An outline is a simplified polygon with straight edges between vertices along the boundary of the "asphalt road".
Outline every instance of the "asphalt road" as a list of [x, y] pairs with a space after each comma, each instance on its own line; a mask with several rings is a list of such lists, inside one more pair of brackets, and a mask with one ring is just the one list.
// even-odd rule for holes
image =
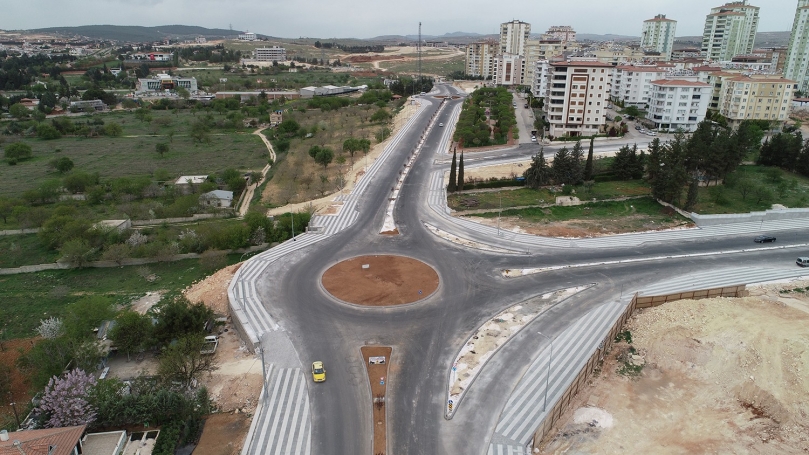
[[[553, 334], [596, 305], [668, 277], [726, 267], [780, 266], [798, 256], [791, 250], [771, 250], [733, 255], [732, 260], [716, 255], [554, 271], [507, 280], [498, 273], [503, 268], [574, 264], [618, 259], [652, 257], [754, 246], [750, 235], [722, 236], [684, 241], [652, 242], [631, 248], [580, 249], [576, 248], [547, 248], [529, 255], [504, 255], [466, 249], [435, 237], [422, 223], [436, 218], [426, 202], [430, 173], [448, 166], [442, 140], [443, 128], [433, 128], [402, 189], [394, 212], [400, 236], [378, 236], [383, 221], [390, 187], [430, 117], [430, 111], [411, 130], [374, 179], [358, 205], [359, 219], [349, 228], [305, 250], [295, 252], [271, 266], [262, 277], [261, 295], [290, 337], [304, 366], [315, 360], [325, 361], [329, 380], [309, 387], [313, 429], [312, 453], [335, 455], [359, 455], [372, 453], [372, 427], [370, 392], [359, 348], [366, 343], [394, 346], [388, 385], [388, 453], [433, 455], [445, 453], [484, 454], [498, 417], [509, 396], [543, 339], [536, 332]], [[359, 255], [384, 253], [413, 256], [435, 267], [442, 281], [437, 292], [423, 302], [398, 308], [362, 308], [342, 304], [329, 297], [320, 286], [320, 274], [336, 262]], [[468, 393], [453, 420], [446, 421], [443, 414], [449, 365], [466, 337], [482, 323], [507, 306], [547, 291], [595, 282], [594, 288], [561, 304], [532, 323], [491, 360]], [[467, 159], [506, 160], [532, 156], [538, 147], [529, 143], [505, 152], [482, 152]], [[779, 232], [779, 245], [809, 241], [804, 232]], [[435, 121], [448, 126], [452, 109], [463, 100], [448, 101]], [[598, 144], [597, 149], [616, 148], [616, 144]], [[441, 93], [451, 93], [452, 88], [439, 85]], [[427, 109], [438, 110], [437, 102]]]

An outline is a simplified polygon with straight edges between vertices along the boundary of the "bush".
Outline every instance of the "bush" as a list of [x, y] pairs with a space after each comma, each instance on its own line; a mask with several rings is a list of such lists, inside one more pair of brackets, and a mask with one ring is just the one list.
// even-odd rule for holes
[[9, 160], [9, 164], [12, 164], [11, 161], [15, 161], [15, 163], [21, 161], [32, 158], [32, 150], [31, 146], [25, 143], [21, 142], [15, 142], [5, 147], [4, 154], [5, 158]]

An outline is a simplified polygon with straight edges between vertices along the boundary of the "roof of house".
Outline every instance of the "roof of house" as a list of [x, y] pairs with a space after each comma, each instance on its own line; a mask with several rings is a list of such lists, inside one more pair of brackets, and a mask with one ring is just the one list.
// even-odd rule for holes
[[711, 87], [711, 85], [706, 83], [701, 82], [678, 79], [663, 79], [650, 82], [655, 85], [668, 86], [696, 87]]
[[175, 182], [176, 185], [185, 184], [199, 184], [204, 183], [207, 179], [208, 175], [191, 175], [187, 176], [182, 176], [178, 178]]
[[19, 444], [19, 449], [27, 455], [70, 455], [86, 429], [86, 425], [68, 427], [10, 432], [8, 441], [0, 441], [0, 455], [20, 455], [20, 451], [15, 445], [18, 440]]
[[218, 190], [214, 190], [204, 194], [204, 196], [209, 197], [213, 197], [218, 199], [227, 200], [233, 200], [233, 192], [231, 191]]

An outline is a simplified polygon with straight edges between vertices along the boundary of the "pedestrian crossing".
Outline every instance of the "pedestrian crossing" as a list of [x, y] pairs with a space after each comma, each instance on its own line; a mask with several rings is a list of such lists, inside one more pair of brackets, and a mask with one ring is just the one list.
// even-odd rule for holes
[[527, 448], [519, 446], [504, 444], [491, 444], [488, 450], [487, 455], [528, 455], [531, 453]]
[[527, 447], [532, 440], [536, 429], [576, 377], [597, 348], [602, 345], [612, 326], [628, 305], [628, 301], [604, 303], [583, 316], [554, 338], [531, 364], [511, 394], [499, 418], [489, 449], [489, 454], [497, 453], [498, 445], [517, 447]]
[[661, 281], [640, 290], [638, 294], [653, 296], [665, 295], [694, 290], [715, 288], [783, 280], [809, 276], [809, 270], [792, 265], [781, 268], [759, 267], [751, 267], [731, 268], [714, 270], [709, 273], [696, 273], [684, 275], [670, 280]]
[[[311, 455], [311, 433], [312, 429], [307, 387], [306, 374], [299, 368], [276, 369], [271, 365], [267, 377], [268, 387], [262, 391], [258, 408], [241, 455]], [[264, 394], [265, 390], [269, 390], [269, 394]]]

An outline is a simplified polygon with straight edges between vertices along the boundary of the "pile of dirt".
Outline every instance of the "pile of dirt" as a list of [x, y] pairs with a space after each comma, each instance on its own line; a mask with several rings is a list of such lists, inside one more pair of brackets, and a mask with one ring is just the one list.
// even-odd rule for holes
[[[625, 328], [631, 333], [631, 345], [623, 342], [614, 347], [593, 387], [583, 389], [568, 412], [560, 433], [548, 444], [543, 453], [645, 453], [668, 454], [695, 453], [805, 453], [809, 451], [809, 374], [809, 282], [753, 289], [753, 297], [672, 302], [659, 307], [636, 312]], [[571, 416], [582, 406], [600, 409], [614, 421], [612, 428], [597, 428], [573, 421]]]
[[221, 413], [211, 415], [205, 419], [205, 422], [202, 435], [196, 447], [193, 452], [194, 455], [236, 455], [240, 453], [245, 439], [250, 426], [252, 417], [250, 415], [241, 413]]
[[239, 263], [222, 269], [204, 279], [194, 283], [183, 291], [184, 296], [193, 303], [202, 302], [207, 306], [213, 310], [215, 314], [225, 316], [229, 315], [229, 308], [227, 290], [230, 282], [242, 263]]
[[322, 278], [322, 284], [329, 293], [343, 301], [366, 306], [384, 306], [411, 303], [427, 297], [437, 289], [439, 282], [438, 274], [432, 267], [418, 260], [402, 256], [382, 255], [356, 257], [339, 263], [326, 270]]

